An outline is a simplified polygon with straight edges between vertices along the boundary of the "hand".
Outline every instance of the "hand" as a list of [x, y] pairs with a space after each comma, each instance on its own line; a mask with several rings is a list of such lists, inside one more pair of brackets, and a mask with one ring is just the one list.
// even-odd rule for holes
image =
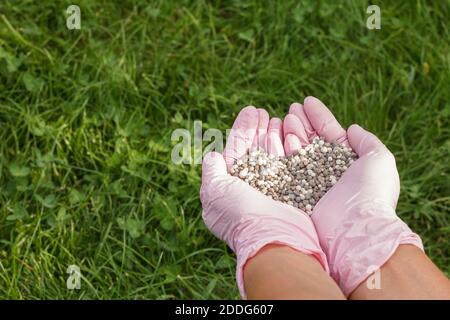
[[206, 155], [203, 161], [202, 183], [200, 195], [203, 209], [203, 218], [206, 225], [214, 235], [227, 242], [230, 247], [237, 255], [237, 267], [236, 276], [240, 292], [244, 299], [246, 296], [243, 283], [243, 268], [248, 259], [254, 256], [260, 249], [269, 244], [284, 244], [296, 250], [315, 257], [327, 272], [326, 258], [320, 247], [318, 238], [312, 221], [305, 213], [291, 206], [271, 199], [250, 186], [239, 178], [229, 175], [227, 170], [235, 161], [254, 148], [260, 147], [276, 155], [284, 155], [282, 140], [282, 121], [276, 118], [269, 121], [269, 116], [266, 111], [252, 107], [246, 107], [240, 113], [236, 119], [226, 145], [223, 156], [219, 153], [213, 152]]
[[293, 104], [284, 121], [285, 151], [288, 155], [296, 151], [302, 146], [310, 142], [314, 136], [323, 136], [327, 142], [337, 141], [351, 146], [360, 158], [352, 164], [337, 183], [331, 188], [315, 206], [311, 217], [316, 228], [322, 248], [327, 255], [331, 275], [336, 281], [347, 296], [366, 278], [388, 260], [400, 244], [412, 244], [423, 249], [420, 237], [411, 231], [407, 225], [396, 215], [395, 211], [400, 189], [399, 178], [394, 157], [378, 138], [357, 125], [350, 126], [347, 131], [343, 129], [323, 103], [314, 97], [307, 97], [303, 105]]

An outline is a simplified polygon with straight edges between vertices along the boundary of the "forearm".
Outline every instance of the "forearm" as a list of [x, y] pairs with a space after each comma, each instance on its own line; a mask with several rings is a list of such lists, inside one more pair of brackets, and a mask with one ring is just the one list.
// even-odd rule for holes
[[350, 299], [450, 299], [450, 281], [433, 263], [425, 254], [422, 250], [412, 245], [400, 245], [392, 257], [381, 267], [379, 275], [380, 284], [378, 288], [369, 289], [367, 285], [367, 279], [360, 284], [353, 292], [350, 296]]
[[248, 299], [346, 299], [336, 284], [324, 270], [318, 260], [311, 256], [297, 251], [287, 246], [277, 245], [267, 245], [262, 249], [252, 258], [247, 263], [244, 270], [244, 281]]

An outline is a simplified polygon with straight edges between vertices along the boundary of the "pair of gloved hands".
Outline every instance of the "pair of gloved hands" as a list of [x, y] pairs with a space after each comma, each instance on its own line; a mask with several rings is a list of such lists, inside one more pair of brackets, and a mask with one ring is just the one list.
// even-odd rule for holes
[[[395, 210], [399, 194], [400, 184], [394, 156], [377, 137], [355, 124], [344, 130], [324, 104], [314, 97], [307, 97], [303, 104], [293, 103], [284, 121], [276, 118], [269, 119], [269, 114], [263, 109], [247, 107], [240, 112], [234, 123], [223, 154], [213, 152], [206, 155], [203, 162], [202, 185], [200, 195], [203, 208], [203, 219], [210, 231], [228, 244], [237, 256], [237, 282], [242, 297], [246, 298], [243, 277], [243, 269], [247, 261], [267, 244], [283, 244], [316, 258], [337, 283], [347, 297], [366, 278], [389, 259], [400, 244], [412, 244], [423, 249], [421, 240], [396, 214]], [[321, 136], [330, 142], [335, 141], [349, 145], [360, 156], [315, 206], [311, 216], [298, 209], [267, 197], [238, 178], [228, 174], [228, 170], [235, 161], [253, 149], [259, 147], [277, 156], [290, 155], [305, 145], [310, 143], [315, 136]]]

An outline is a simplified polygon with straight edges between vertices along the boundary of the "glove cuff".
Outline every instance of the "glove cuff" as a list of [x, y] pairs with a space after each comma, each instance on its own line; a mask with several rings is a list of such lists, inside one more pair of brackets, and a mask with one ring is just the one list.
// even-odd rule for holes
[[370, 208], [360, 209], [358, 215], [365, 216], [358, 219], [353, 218], [354, 212], [350, 215], [352, 221], [361, 221], [361, 223], [344, 223], [345, 227], [343, 233], [336, 233], [334, 239], [329, 239], [328, 244], [327, 256], [329, 261], [330, 271], [331, 275], [339, 285], [344, 294], [348, 296], [367, 278], [387, 262], [401, 244], [412, 244], [423, 250], [423, 246], [420, 237], [416, 234], [395, 214], [395, 210], [391, 207], [387, 206], [381, 210], [378, 206], [376, 212]]
[[304, 216], [305, 220], [309, 223], [295, 224], [289, 224], [284, 221], [275, 219], [249, 220], [248, 223], [243, 223], [244, 226], [236, 237], [232, 247], [237, 256], [236, 279], [239, 290], [242, 298], [246, 299], [243, 275], [246, 262], [253, 257], [265, 246], [269, 244], [276, 244], [285, 245], [304, 254], [311, 255], [317, 259], [327, 273], [329, 273], [328, 265], [326, 257], [320, 246], [313, 224], [308, 217]]

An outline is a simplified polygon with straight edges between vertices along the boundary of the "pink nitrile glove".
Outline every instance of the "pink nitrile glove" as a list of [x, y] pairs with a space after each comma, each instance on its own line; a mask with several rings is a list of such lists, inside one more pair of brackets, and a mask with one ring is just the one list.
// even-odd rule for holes
[[263, 148], [267, 150], [271, 150], [272, 154], [284, 155], [282, 139], [282, 121], [275, 118], [269, 121], [268, 112], [252, 107], [246, 107], [239, 114], [228, 138], [226, 147], [223, 155], [216, 152], [208, 153], [203, 160], [202, 183], [200, 194], [203, 210], [203, 220], [211, 232], [220, 239], [224, 240], [235, 253], [237, 257], [236, 277], [239, 290], [242, 298], [246, 299], [243, 277], [243, 269], [247, 261], [266, 245], [271, 244], [279, 244], [286, 245], [298, 251], [315, 257], [328, 273], [326, 257], [320, 247], [319, 241], [312, 221], [305, 213], [289, 205], [273, 200], [252, 187], [240, 179], [229, 174], [226, 168], [233, 164], [234, 160], [240, 158], [254, 148]]
[[340, 179], [319, 201], [314, 208], [311, 216], [316, 228], [322, 248], [327, 256], [331, 275], [338, 284], [345, 295], [349, 296], [371, 273], [380, 268], [394, 253], [400, 244], [412, 244], [423, 250], [421, 239], [397, 216], [395, 211], [400, 189], [400, 183], [394, 156], [376, 136], [357, 125], [350, 126], [346, 132], [325, 105], [315, 97], [307, 97], [303, 105], [292, 104], [288, 117], [284, 122], [284, 132], [292, 136], [289, 141], [285, 141], [286, 155], [295, 152], [303, 142], [316, 136], [324, 137], [327, 142], [337, 141], [348, 145], [360, 156], [347, 170]]

